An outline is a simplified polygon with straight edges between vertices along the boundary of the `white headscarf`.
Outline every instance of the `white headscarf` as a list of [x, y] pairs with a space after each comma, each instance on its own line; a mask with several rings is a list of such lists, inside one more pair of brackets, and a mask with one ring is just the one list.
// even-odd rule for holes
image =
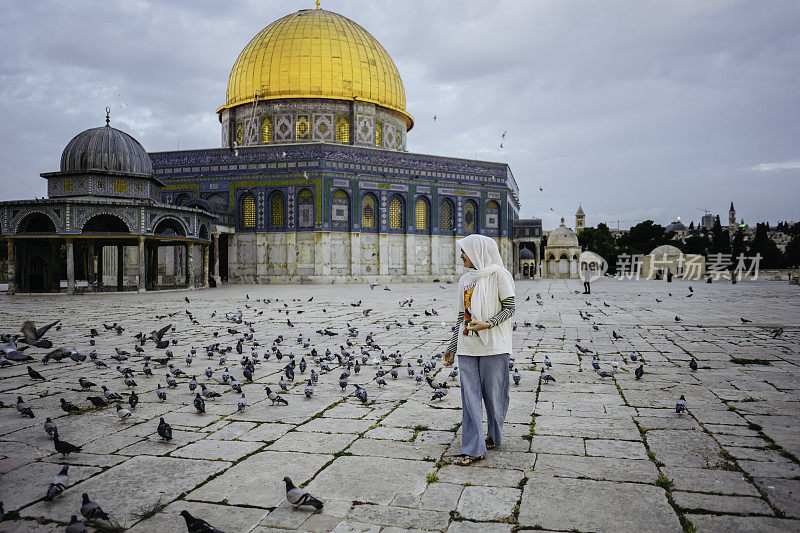
[[[497, 244], [494, 239], [477, 234], [473, 234], [457, 241], [457, 244], [470, 260], [475, 268], [468, 270], [465, 276], [468, 283], [475, 282], [475, 288], [471, 297], [470, 308], [473, 319], [484, 322], [493, 316], [492, 310], [499, 305], [499, 296], [497, 278], [490, 275], [503, 271], [511, 275], [504, 267]], [[488, 343], [488, 330], [482, 330], [477, 333], [484, 343]]]

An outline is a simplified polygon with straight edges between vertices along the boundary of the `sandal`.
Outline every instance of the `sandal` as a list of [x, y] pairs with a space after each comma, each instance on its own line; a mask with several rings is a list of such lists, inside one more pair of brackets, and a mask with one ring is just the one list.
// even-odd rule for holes
[[473, 464], [485, 458], [485, 456], [477, 456], [477, 457], [466, 455], [460, 455], [458, 460], [455, 463], [456, 465], [461, 466], [468, 466]]
[[491, 437], [487, 436], [485, 440], [485, 443], [487, 450], [492, 449], [496, 447], [496, 445]]

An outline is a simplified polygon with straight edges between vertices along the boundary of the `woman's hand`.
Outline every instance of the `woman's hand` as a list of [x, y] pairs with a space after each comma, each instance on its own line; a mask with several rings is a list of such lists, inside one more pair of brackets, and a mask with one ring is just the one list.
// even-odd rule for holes
[[491, 324], [488, 322], [482, 322], [472, 319], [466, 327], [467, 330], [472, 331], [478, 332], [491, 327]]
[[454, 352], [450, 350], [445, 350], [443, 358], [443, 362], [444, 366], [451, 366], [453, 363], [455, 358], [455, 354]]

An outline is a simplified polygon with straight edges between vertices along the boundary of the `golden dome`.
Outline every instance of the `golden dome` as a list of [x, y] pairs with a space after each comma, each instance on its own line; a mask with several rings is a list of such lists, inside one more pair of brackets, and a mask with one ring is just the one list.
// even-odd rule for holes
[[410, 129], [413, 125], [413, 118], [407, 113], [404, 87], [398, 71], [391, 57], [376, 39], [356, 23], [336, 13], [320, 9], [309, 9], [299, 11], [278, 19], [262, 30], [248, 43], [234, 64], [228, 82], [226, 102], [218, 111], [253, 102], [256, 90], [259, 100], [306, 98], [320, 98], [350, 101], [354, 99], [379, 105], [401, 113]]

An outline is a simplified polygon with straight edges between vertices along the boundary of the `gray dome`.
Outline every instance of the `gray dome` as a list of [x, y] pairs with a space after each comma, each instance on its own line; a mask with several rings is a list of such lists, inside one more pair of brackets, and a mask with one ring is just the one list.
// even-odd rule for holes
[[678, 256], [682, 255], [681, 250], [674, 246], [670, 245], [662, 245], [657, 247], [650, 252], [650, 255], [661, 256]]
[[520, 260], [528, 260], [535, 259], [535, 257], [534, 253], [530, 250], [526, 248], [522, 248], [520, 251]]
[[686, 227], [682, 222], [678, 221], [674, 221], [665, 228], [665, 232], [676, 231], [682, 231], [687, 229]]
[[84, 171], [117, 172], [144, 175], [153, 175], [152, 161], [146, 151], [138, 141], [126, 133], [109, 126], [88, 129], [74, 137], [67, 145], [62, 154], [61, 163], [61, 172], [77, 172]]
[[559, 228], [557, 228], [550, 233], [547, 242], [547, 247], [579, 247], [579, 243], [576, 234], [562, 223]]

